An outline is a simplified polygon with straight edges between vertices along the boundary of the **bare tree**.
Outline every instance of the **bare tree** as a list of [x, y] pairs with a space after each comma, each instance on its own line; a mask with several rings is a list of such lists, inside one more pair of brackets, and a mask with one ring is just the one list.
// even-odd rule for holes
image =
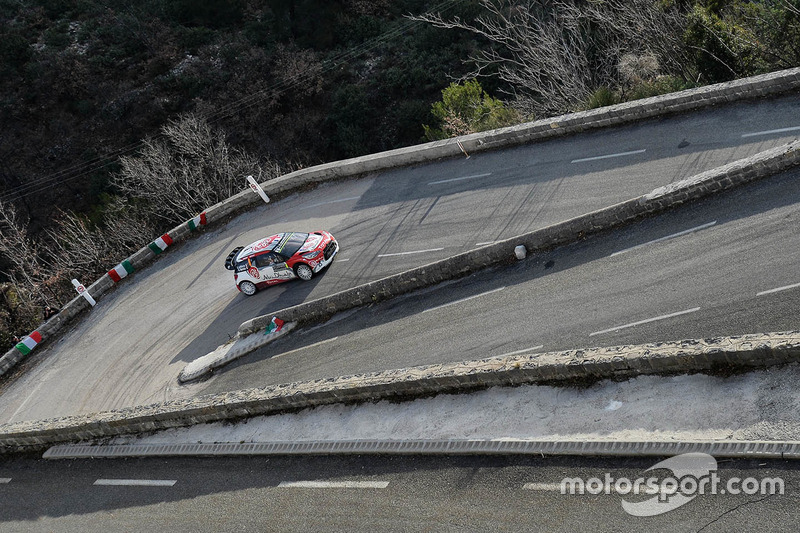
[[113, 264], [147, 244], [158, 231], [149, 221], [147, 212], [141, 210], [130, 204], [123, 197], [115, 197], [105, 209], [102, 225], [97, 226], [92, 224], [84, 217], [72, 212], [61, 212], [55, 227], [47, 230], [48, 244], [54, 262], [67, 268], [69, 272], [64, 272], [64, 280], [68, 281], [74, 277], [82, 279], [93, 279]]
[[70, 212], [61, 212], [54, 227], [45, 231], [43, 242], [37, 242], [28, 235], [25, 222], [19, 216], [13, 205], [0, 202], [0, 255], [9, 266], [5, 274], [16, 288], [16, 293], [40, 305], [57, 304], [72, 295], [69, 280], [75, 277], [92, 279], [113, 264], [146, 244], [166, 225], [178, 222], [246, 188], [245, 176], [252, 174], [262, 181], [280, 174], [281, 170], [277, 165], [262, 166], [256, 159], [228, 145], [222, 132], [211, 128], [206, 121], [196, 116], [189, 115], [164, 126], [162, 140], [148, 140], [139, 156], [122, 158], [122, 171], [113, 181], [121, 192], [105, 209], [102, 223], [96, 226], [80, 215]]
[[56, 227], [46, 230], [51, 244], [52, 252], [60, 264], [69, 265], [72, 276], [80, 278], [97, 273], [98, 265], [106, 255], [107, 245], [99, 230], [92, 228], [86, 220], [72, 213], [66, 213], [62, 212], [56, 222]]
[[173, 223], [188, 218], [196, 213], [233, 195], [246, 188], [245, 176], [252, 175], [261, 181], [274, 177], [279, 173], [278, 165], [262, 165], [257, 158], [230, 146], [222, 130], [214, 130], [203, 117], [189, 114], [169, 123], [162, 128], [163, 138], [146, 140], [145, 146], [137, 156], [121, 158], [122, 170], [112, 181], [125, 198], [143, 201], [140, 205], [155, 219]]
[[681, 42], [684, 21], [677, 9], [649, 0], [480, 0], [484, 12], [471, 22], [456, 18], [448, 20], [437, 14], [411, 17], [441, 28], [454, 28], [471, 32], [488, 42], [488, 46], [478, 54], [470, 58], [477, 68], [471, 75], [484, 75], [493, 71], [511, 86], [519, 108], [525, 115], [562, 113], [580, 107], [594, 89], [619, 83], [619, 62], [625, 54], [655, 57], [662, 68], [668, 71], [680, 70], [684, 64]]
[[21, 294], [30, 294], [31, 299], [43, 305], [48, 304], [54, 304], [59, 300], [54, 286], [58, 277], [57, 266], [43, 255], [41, 246], [29, 236], [26, 228], [27, 224], [19, 217], [13, 204], [0, 201], [0, 254], [10, 266], [3, 274], [18, 288]]

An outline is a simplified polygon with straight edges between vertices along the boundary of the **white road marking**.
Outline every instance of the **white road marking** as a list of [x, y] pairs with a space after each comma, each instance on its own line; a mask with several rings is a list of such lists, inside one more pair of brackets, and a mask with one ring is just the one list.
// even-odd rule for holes
[[389, 485], [389, 481], [342, 481], [338, 482], [316, 481], [283, 481], [279, 483], [278, 487], [287, 488], [344, 488], [348, 489], [353, 488], [384, 489]]
[[460, 303], [469, 300], [490, 294], [504, 290], [506, 286], [479, 294], [471, 296], [451, 302], [435, 307], [423, 310], [422, 313], [435, 310]]
[[475, 246], [481, 246], [494, 244], [502, 241], [487, 241], [489, 242], [476, 243]]
[[436, 248], [434, 249], [430, 249], [414, 251], [396, 253], [378, 254], [377, 257], [384, 257], [397, 256], [415, 254], [430, 252], [440, 251], [445, 248]]
[[12, 478], [0, 478], [0, 484], [6, 484], [10, 483]]
[[625, 249], [612, 253], [611, 257], [625, 253], [645, 246], [664, 241], [705, 229], [715, 225], [717, 221], [713, 221], [708, 223], [673, 234]]
[[346, 258], [342, 259], [338, 258], [335, 260], [338, 262], [345, 262], [350, 261], [351, 258]]
[[536, 346], [519, 350], [502, 354], [496, 357], [502, 357], [515, 355], [536, 350], [543, 348], [543, 345], [539, 345], [537, 346]]
[[575, 163], [591, 161], [612, 158], [621, 157], [643, 153], [647, 150], [645, 149], [638, 150], [625, 152], [605, 155], [585, 158], [576, 159], [571, 161], [570, 163]]
[[757, 293], [756, 296], [760, 296], [774, 293], [778, 292], [792, 289], [800, 287], [800, 283], [796, 283], [794, 284], [763, 291]]
[[433, 185], [451, 182], [466, 180], [490, 176], [493, 173], [489, 172], [490, 173], [486, 173], [461, 177], [454, 178], [429, 182], [428, 185]]
[[94, 482], [94, 485], [105, 486], [173, 486], [178, 480], [157, 480], [135, 479], [99, 479]]
[[800, 125], [795, 127], [790, 127], [771, 130], [768, 130], [743, 134], [740, 136], [743, 138], [780, 133], [788, 132], [793, 131], [800, 130]]
[[319, 346], [323, 344], [331, 342], [337, 340], [338, 336], [328, 339], [306, 346], [298, 348], [273, 356], [271, 359], [275, 359], [283, 356], [301, 351], [307, 349]]
[[669, 314], [651, 318], [603, 330], [595, 332], [589, 334], [589, 336], [593, 336], [616, 331], [627, 328], [660, 320], [666, 319], [678, 316], [695, 312], [700, 310], [700, 306], [695, 308]]
[[307, 209], [317, 207], [324, 205], [343, 202], [360, 199], [360, 195], [356, 197], [352, 197], [334, 200], [327, 201], [314, 204], [302, 207], [300, 209]]
[[523, 486], [523, 490], [543, 491], [548, 492], [561, 492], [561, 483], [527, 483]]

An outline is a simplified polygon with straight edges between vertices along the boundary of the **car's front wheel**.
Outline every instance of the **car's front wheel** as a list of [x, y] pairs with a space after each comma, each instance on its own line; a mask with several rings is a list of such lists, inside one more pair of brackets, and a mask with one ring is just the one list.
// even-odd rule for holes
[[312, 279], [313, 275], [313, 271], [309, 265], [302, 263], [295, 267], [295, 272], [298, 277], [303, 280], [308, 281]]
[[257, 289], [254, 283], [247, 281], [242, 281], [239, 286], [240, 291], [247, 296], [251, 296], [255, 293]]

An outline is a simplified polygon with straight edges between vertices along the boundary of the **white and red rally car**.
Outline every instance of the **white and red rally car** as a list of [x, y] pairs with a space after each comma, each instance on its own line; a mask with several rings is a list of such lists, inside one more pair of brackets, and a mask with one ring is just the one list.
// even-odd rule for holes
[[234, 280], [238, 289], [246, 295], [253, 295], [258, 289], [297, 278], [307, 281], [331, 263], [339, 249], [337, 241], [328, 231], [318, 231], [311, 233], [280, 233], [257, 241], [245, 247], [237, 247], [226, 257], [225, 268], [234, 271]]

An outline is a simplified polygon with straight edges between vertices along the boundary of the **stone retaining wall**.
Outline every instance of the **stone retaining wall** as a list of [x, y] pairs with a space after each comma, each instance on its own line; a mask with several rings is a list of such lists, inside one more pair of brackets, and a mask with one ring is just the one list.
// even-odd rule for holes
[[638, 345], [563, 351], [540, 354], [495, 357], [479, 360], [425, 366], [301, 382], [237, 391], [81, 416], [0, 425], [0, 451], [39, 450], [52, 445], [101, 438], [144, 433], [162, 429], [226, 420], [231, 421], [254, 416], [284, 413], [322, 405], [387, 400], [407, 400], [441, 394], [463, 393], [490, 387], [529, 384], [575, 385], [606, 379], [619, 379], [648, 374], [672, 374], [711, 371], [736, 371], [800, 361], [800, 331], [799, 331]]

